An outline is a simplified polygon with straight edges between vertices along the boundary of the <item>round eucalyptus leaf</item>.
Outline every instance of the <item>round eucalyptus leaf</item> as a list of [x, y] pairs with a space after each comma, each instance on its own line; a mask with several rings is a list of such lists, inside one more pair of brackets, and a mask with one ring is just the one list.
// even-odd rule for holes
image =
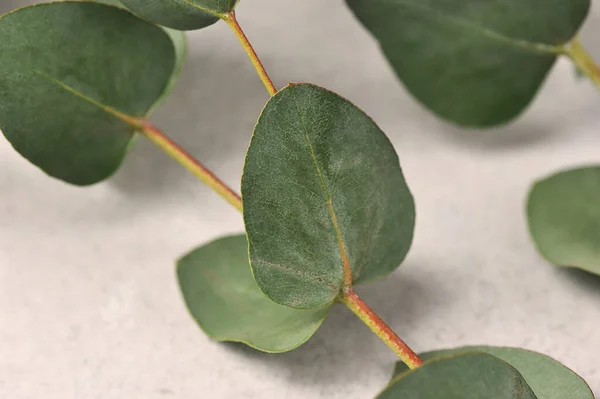
[[236, 5], [239, 0], [121, 0], [125, 5], [135, 13], [144, 18], [165, 26], [180, 30], [191, 30], [200, 29], [211, 25], [218, 21], [221, 16], [234, 10]]
[[512, 399], [538, 399], [520, 373], [512, 366], [506, 362], [494, 356], [484, 353], [465, 353], [457, 355], [438, 358], [425, 362], [420, 368], [400, 374], [392, 380], [386, 389], [376, 399]]
[[328, 313], [329, 307], [313, 310], [299, 310], [276, 304], [264, 295], [255, 284], [248, 262], [247, 249], [247, 241], [244, 234], [220, 239], [199, 248], [179, 260], [177, 268], [178, 279], [182, 293], [190, 313], [206, 334], [215, 340], [241, 342], [264, 352], [285, 352], [296, 348], [308, 340], [317, 330]]
[[0, 17], [0, 129], [18, 152], [49, 175], [77, 185], [88, 185], [101, 181], [115, 172], [124, 158], [134, 133], [133, 129], [126, 120], [145, 116], [163, 95], [171, 80], [175, 69], [175, 51], [169, 36], [161, 29], [132, 15], [127, 11], [100, 3], [67, 1], [26, 7]]
[[355, 15], [379, 42], [385, 55], [398, 76], [414, 97], [442, 118], [467, 126], [490, 126], [508, 122], [520, 114], [532, 100], [565, 44], [576, 35], [589, 10], [591, 0], [487, 0], [483, 1], [461, 0], [345, 0]]
[[350, 102], [334, 93], [310, 84], [291, 84], [269, 99], [258, 121], [247, 154], [242, 181], [242, 194], [246, 229], [249, 239], [250, 258], [255, 280], [263, 292], [277, 303], [297, 308], [317, 308], [333, 302], [351, 274], [353, 284], [360, 284], [385, 276], [397, 268], [408, 252], [413, 236], [415, 212], [413, 199], [404, 179], [397, 155], [387, 137], [370, 118]]
[[[545, 355], [527, 350], [518, 348], [479, 346], [469, 346], [452, 349], [433, 351], [418, 355], [425, 361], [470, 352], [483, 352], [494, 356], [508, 363], [521, 374], [538, 399], [594, 399], [594, 395], [585, 381], [571, 370], [555, 360]], [[398, 362], [394, 371], [393, 379], [409, 370], [403, 363]]]
[[540, 253], [551, 263], [562, 266], [579, 268], [595, 274], [600, 274], [600, 166], [591, 166], [561, 172], [537, 182], [530, 191], [527, 207], [527, 214], [530, 233]]

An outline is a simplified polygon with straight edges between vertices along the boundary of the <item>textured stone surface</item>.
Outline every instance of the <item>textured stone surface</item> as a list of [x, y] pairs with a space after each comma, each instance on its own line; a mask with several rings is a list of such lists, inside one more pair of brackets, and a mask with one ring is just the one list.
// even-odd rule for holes
[[[22, 159], [0, 137], [0, 397], [14, 399], [145, 398], [290, 398], [371, 398], [383, 387], [392, 373], [395, 356], [345, 309], [336, 307], [316, 336], [298, 351], [282, 355], [263, 355], [239, 346], [216, 344], [204, 336], [187, 314], [176, 285], [174, 259], [199, 244], [242, 229], [241, 215], [147, 142], [141, 139], [115, 179], [89, 189], [78, 189], [50, 179]], [[563, 167], [600, 162], [600, 95], [587, 81], [576, 81], [570, 63], [560, 61], [533, 107], [516, 124], [490, 131], [464, 131], [442, 123], [418, 106], [397, 83], [373, 41], [354, 20], [342, 1], [243, 0], [237, 14], [278, 87], [290, 81], [309, 81], [339, 92], [371, 114], [394, 143], [417, 203], [417, 226], [414, 246], [404, 265], [387, 280], [361, 288], [359, 292], [417, 351], [470, 344], [522, 346], [552, 355], [583, 375], [600, 394], [600, 370], [596, 361], [600, 346], [597, 330], [600, 322], [600, 279], [579, 272], [556, 269], [542, 260], [529, 241], [523, 212], [527, 187], [535, 179]], [[245, 149], [255, 122], [267, 95], [241, 48], [223, 23], [191, 34], [190, 58], [175, 94], [155, 113], [154, 121], [232, 185], [238, 187]], [[596, 5], [583, 33], [584, 44], [600, 59], [600, 6]], [[1, 0], [1, 13], [24, 3], [17, 0]]]

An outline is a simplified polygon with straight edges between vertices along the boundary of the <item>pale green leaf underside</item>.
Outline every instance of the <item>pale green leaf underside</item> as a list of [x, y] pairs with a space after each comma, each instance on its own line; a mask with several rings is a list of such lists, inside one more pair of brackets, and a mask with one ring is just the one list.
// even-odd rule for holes
[[600, 166], [590, 166], [561, 172], [537, 182], [530, 191], [527, 207], [527, 214], [530, 233], [539, 251], [549, 262], [560, 266], [575, 267], [600, 275]]
[[376, 399], [536, 399], [536, 396], [518, 371], [508, 363], [494, 356], [484, 353], [466, 353], [435, 359], [425, 362], [420, 368], [401, 374], [393, 380]]
[[236, 5], [239, 0], [121, 0], [125, 5], [135, 13], [142, 17], [162, 25], [179, 30], [191, 30], [204, 28], [217, 22], [222, 15], [227, 13], [233, 11]]
[[101, 181], [116, 171], [126, 153], [134, 130], [119, 117], [119, 113], [143, 118], [163, 95], [174, 73], [175, 57], [173, 44], [165, 32], [157, 27], [135, 17], [126, 11], [104, 4], [66, 1], [27, 7], [0, 17], [0, 129], [18, 152], [48, 174], [73, 184], [86, 185]]
[[360, 284], [389, 274], [402, 262], [411, 244], [415, 219], [414, 202], [405, 181], [394, 149], [385, 135], [369, 117], [351, 103], [336, 94], [319, 87], [307, 84], [294, 85], [286, 87], [269, 100], [258, 122], [247, 154], [242, 183], [242, 196], [244, 204], [244, 218], [249, 239], [251, 264], [257, 284], [275, 302], [298, 308], [315, 308], [329, 304], [337, 297], [344, 283], [344, 263], [338, 235], [343, 243], [354, 282]]
[[320, 326], [328, 312], [328, 308], [313, 310], [299, 310], [276, 304], [264, 295], [255, 284], [248, 262], [247, 249], [247, 241], [244, 234], [220, 239], [199, 248], [182, 258], [178, 263], [178, 280], [188, 309], [201, 328], [212, 338], [219, 341], [231, 341], [244, 343], [256, 349], [267, 352], [285, 352], [296, 348], [308, 340]]
[[571, 40], [579, 29], [589, 10], [589, 0], [491, 0], [474, 2], [470, 0], [346, 0], [360, 21], [373, 33], [398, 76], [410, 92], [429, 109], [444, 118], [459, 124], [471, 126], [489, 126], [507, 122], [519, 115], [533, 99], [564, 44]]
[[[438, 358], [470, 352], [483, 352], [498, 357], [512, 366], [520, 373], [539, 399], [594, 399], [594, 396], [586, 382], [571, 370], [548, 356], [538, 353], [523, 349], [515, 348], [480, 346], [470, 346], [446, 350], [440, 350], [420, 354], [421, 359], [427, 361]], [[394, 378], [409, 370], [403, 363], [398, 362], [394, 371]]]

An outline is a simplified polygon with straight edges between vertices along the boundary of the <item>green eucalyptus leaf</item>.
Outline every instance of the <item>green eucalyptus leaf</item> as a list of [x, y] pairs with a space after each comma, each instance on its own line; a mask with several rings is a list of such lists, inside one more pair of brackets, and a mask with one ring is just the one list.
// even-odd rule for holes
[[377, 398], [382, 399], [506, 399], [533, 399], [537, 398], [520, 373], [508, 363], [494, 356], [484, 353], [466, 353], [452, 356], [439, 358], [425, 362], [422, 366], [412, 371], [405, 372], [394, 378], [388, 386]]
[[256, 286], [248, 263], [246, 235], [238, 235], [220, 239], [199, 248], [179, 260], [177, 270], [180, 287], [187, 306], [191, 314], [205, 333], [215, 340], [241, 342], [264, 352], [285, 352], [296, 348], [308, 340], [320, 326], [328, 312], [328, 308], [313, 310], [299, 310], [276, 304], [265, 296]]
[[220, 17], [229, 12], [233, 11], [239, 0], [121, 0], [132, 11], [142, 17], [165, 26], [180, 30], [189, 30], [200, 29], [211, 25], [218, 21]]
[[242, 196], [251, 263], [255, 279], [261, 290], [275, 302], [297, 308], [314, 308], [325, 306], [335, 300], [345, 283], [345, 272], [352, 275], [353, 282], [359, 284], [387, 275], [397, 268], [407, 254], [412, 240], [415, 218], [414, 202], [403, 176], [396, 152], [385, 135], [372, 120], [354, 105], [334, 93], [310, 84], [290, 84], [270, 99], [258, 121], [247, 155], [242, 182]]
[[[585, 381], [571, 370], [555, 360], [545, 355], [527, 350], [516, 348], [481, 346], [470, 346], [446, 350], [433, 351], [418, 355], [425, 361], [470, 352], [483, 352], [497, 357], [508, 363], [520, 373], [539, 399], [594, 399], [594, 395]], [[393, 379], [409, 370], [403, 363], [398, 362], [394, 371]]]
[[591, 0], [487, 0], [483, 1], [463, 0], [345, 0], [364, 26], [375, 36], [399, 78], [413, 95], [428, 108], [441, 117], [462, 125], [475, 126], [490, 126], [505, 123], [519, 115], [531, 102], [562, 49], [561, 47], [575, 36], [589, 10]]
[[[182, 72], [186, 59], [188, 50], [187, 45], [187, 41], [185, 33], [181, 31], [165, 27], [161, 27], [171, 39], [175, 50], [175, 66], [169, 83], [159, 100], [156, 101], [151, 111], [155, 109], [170, 95], [176, 84]], [[93, 0], [95, 1], [120, 7], [126, 9], [120, 0]]]
[[580, 268], [592, 273], [600, 274], [600, 166], [591, 166], [561, 172], [537, 182], [530, 191], [527, 207], [527, 214], [530, 232], [539, 251], [549, 262], [561, 266]]
[[99, 3], [66, 1], [26, 7], [0, 17], [0, 129], [18, 152], [49, 175], [77, 185], [88, 185], [101, 181], [115, 172], [124, 158], [134, 134], [130, 119], [144, 117], [164, 93], [174, 73], [175, 59], [173, 44], [163, 30], [134, 16], [125, 10]]

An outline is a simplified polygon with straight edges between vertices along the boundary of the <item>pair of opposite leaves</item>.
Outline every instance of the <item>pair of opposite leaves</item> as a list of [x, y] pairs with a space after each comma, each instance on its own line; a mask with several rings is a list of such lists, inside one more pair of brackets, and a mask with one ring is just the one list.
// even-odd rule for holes
[[[250, 245], [250, 254], [256, 283], [274, 302], [263, 296], [255, 285], [247, 265], [245, 236], [230, 238], [201, 248], [181, 261], [178, 270], [186, 302], [199, 323], [216, 338], [242, 341], [266, 351], [285, 351], [299, 345], [314, 333], [343, 286], [343, 259], [347, 257], [355, 284], [384, 276], [396, 268], [409, 249], [414, 223], [414, 203], [405, 184], [396, 154], [385, 136], [369, 118], [347, 101], [330, 92], [312, 85], [289, 85], [270, 100], [259, 121], [249, 150], [243, 180], [244, 214]], [[142, 118], [168, 91], [178, 70], [177, 34], [169, 34], [119, 9], [92, 3], [69, 2], [25, 8], [0, 19], [0, 36], [15, 39], [2, 42], [1, 80], [0, 127], [16, 149], [48, 173], [75, 184], [90, 184], [111, 174], [111, 165], [122, 157], [133, 132], [123, 118]], [[400, 389], [423, 371], [395, 382], [389, 389]], [[514, 372], [493, 359], [495, 373], [504, 367], [508, 378], [517, 378]], [[453, 366], [442, 370], [462, 369], [465, 357], [458, 357]], [[489, 370], [471, 361], [464, 364], [476, 370]], [[438, 370], [437, 361], [419, 370]], [[506, 397], [503, 393], [493, 391], [493, 396]], [[223, 254], [240, 258], [228, 260]], [[216, 313], [230, 317], [214, 318]], [[520, 389], [508, 394], [523, 394]], [[272, 175], [274, 166], [280, 173]]]

